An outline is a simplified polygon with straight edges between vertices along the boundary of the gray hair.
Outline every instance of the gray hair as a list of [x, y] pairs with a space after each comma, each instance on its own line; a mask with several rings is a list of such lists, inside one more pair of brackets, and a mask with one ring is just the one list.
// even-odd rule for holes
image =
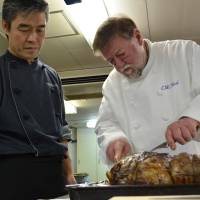
[[102, 51], [102, 50], [107, 44], [111, 39], [117, 35], [122, 37], [128, 39], [132, 38], [133, 34], [133, 30], [137, 28], [137, 27], [134, 21], [130, 18], [126, 16], [118, 16], [114, 17], [110, 17], [100, 25], [96, 32], [95, 37], [93, 43], [93, 50], [96, 55], [100, 52]]

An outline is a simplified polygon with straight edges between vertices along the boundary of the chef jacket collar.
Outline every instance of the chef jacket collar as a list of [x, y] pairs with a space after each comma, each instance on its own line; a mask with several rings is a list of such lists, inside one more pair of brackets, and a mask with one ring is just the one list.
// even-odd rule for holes
[[10, 60], [10, 61], [14, 61], [24, 64], [29, 64], [30, 65], [39, 63], [38, 62], [38, 58], [36, 58], [31, 62], [33, 63], [28, 63], [28, 61], [22, 58], [20, 58], [11, 53], [8, 49], [6, 52], [6, 54]]

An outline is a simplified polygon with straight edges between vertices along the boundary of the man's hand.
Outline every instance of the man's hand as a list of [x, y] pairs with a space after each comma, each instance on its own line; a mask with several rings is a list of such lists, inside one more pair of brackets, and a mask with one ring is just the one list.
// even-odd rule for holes
[[191, 118], [187, 117], [183, 118], [182, 118], [177, 121], [174, 122], [168, 126], [166, 133], [166, 139], [169, 146], [172, 150], [174, 150], [176, 149], [176, 145], [175, 143], [177, 142], [183, 145], [190, 141], [196, 136], [197, 132], [197, 128], [199, 124], [199, 122]]
[[66, 180], [66, 184], [76, 184], [76, 180], [73, 174], [73, 172], [71, 160], [69, 157], [68, 152], [67, 155], [68, 157], [64, 159], [63, 160], [64, 175]]
[[[72, 162], [71, 161], [68, 151], [66, 151], [66, 158], [63, 159], [63, 170], [66, 182], [66, 184], [76, 184], [76, 180], [73, 174]], [[63, 140], [62, 143], [66, 145], [67, 145], [68, 141], [67, 140]]]
[[113, 162], [120, 160], [121, 158], [130, 154], [131, 152], [131, 147], [127, 140], [124, 138], [120, 138], [115, 140], [110, 143], [107, 149], [106, 154], [109, 160], [111, 160]]
[[76, 184], [77, 183], [75, 178], [73, 174], [68, 175], [66, 176], [66, 180], [67, 184]]

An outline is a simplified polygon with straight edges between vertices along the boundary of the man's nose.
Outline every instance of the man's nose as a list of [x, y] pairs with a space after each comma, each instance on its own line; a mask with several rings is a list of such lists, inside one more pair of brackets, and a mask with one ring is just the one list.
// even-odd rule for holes
[[126, 63], [121, 59], [120, 59], [116, 57], [115, 59], [115, 63], [114, 66], [118, 71], [122, 71]]
[[27, 40], [32, 42], [36, 41], [38, 36], [36, 32], [34, 31], [33, 31], [28, 35]]

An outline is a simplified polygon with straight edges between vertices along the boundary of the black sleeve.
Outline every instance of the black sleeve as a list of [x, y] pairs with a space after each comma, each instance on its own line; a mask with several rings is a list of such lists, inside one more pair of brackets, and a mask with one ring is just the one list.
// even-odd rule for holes
[[2, 75], [1, 66], [0, 67], [0, 106], [2, 104], [3, 94], [3, 79]]
[[65, 113], [64, 98], [62, 84], [61, 79], [59, 77], [57, 73], [56, 73], [57, 75], [57, 77], [60, 93], [61, 114], [62, 123], [61, 121], [62, 125], [61, 123], [62, 127], [62, 137], [61, 142], [63, 141], [67, 141], [67, 142], [71, 141], [71, 137], [72, 133], [71, 130], [68, 125], [68, 124], [67, 120], [66, 122]]
[[65, 110], [64, 101], [64, 97], [63, 92], [61, 79], [59, 77], [57, 73], [57, 75], [58, 82], [60, 93], [60, 102], [61, 106], [60, 104], [61, 108], [61, 112], [62, 120], [62, 125], [63, 127], [67, 125], [68, 125], [68, 124], [65, 117]]

